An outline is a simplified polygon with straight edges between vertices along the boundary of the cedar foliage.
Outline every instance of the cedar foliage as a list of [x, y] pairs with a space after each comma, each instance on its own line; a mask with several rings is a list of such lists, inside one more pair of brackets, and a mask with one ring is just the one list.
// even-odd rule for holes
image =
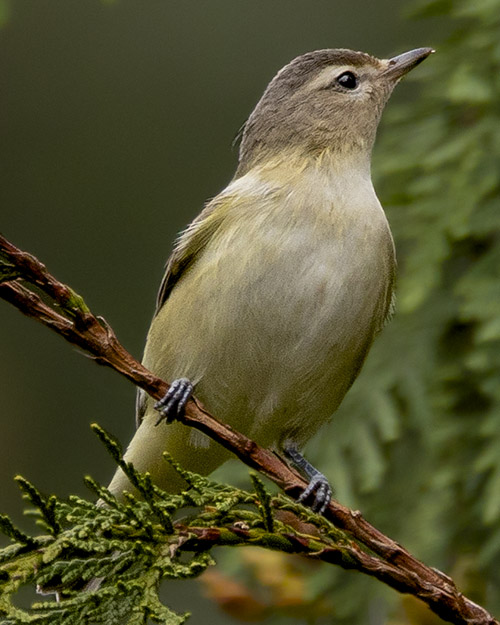
[[[335, 560], [348, 568], [355, 568], [344, 534], [319, 515], [279, 494], [272, 497], [258, 476], [252, 473], [253, 493], [221, 484], [186, 471], [165, 454], [165, 461], [171, 463], [187, 482], [189, 488], [176, 495], [167, 494], [153, 483], [149, 474], [141, 474], [123, 460], [119, 444], [99, 426], [93, 425], [94, 430], [136, 489], [136, 495], [126, 492], [123, 503], [88, 476], [85, 482], [100, 504], [73, 495], [66, 501], [54, 496], [45, 496], [32, 484], [22, 477], [16, 478], [25, 498], [33, 507], [29, 511], [43, 531], [34, 537], [15, 527], [9, 517], [0, 514], [0, 531], [13, 541], [11, 545], [0, 550], [0, 616], [2, 625], [80, 625], [87, 623], [113, 625], [139, 625], [153, 622], [168, 625], [182, 625], [190, 614], [177, 614], [168, 607], [158, 594], [162, 580], [177, 580], [197, 577], [215, 562], [210, 552], [213, 546], [236, 546], [251, 545], [284, 553], [314, 554], [325, 549], [335, 549]], [[318, 538], [301, 534], [274, 517], [276, 510], [293, 513], [295, 517], [315, 526]], [[38, 593], [50, 597], [35, 602], [26, 610], [18, 606], [19, 592], [24, 586], [36, 586]]]
[[[363, 372], [333, 423], [310, 447], [316, 453], [315, 462], [333, 480], [338, 498], [352, 507], [360, 507], [368, 519], [414, 551], [421, 559], [453, 575], [466, 593], [496, 614], [500, 613], [500, 568], [497, 563], [500, 548], [500, 250], [500, 0], [435, 0], [418, 5], [413, 17], [441, 16], [456, 23], [455, 33], [445, 42], [434, 42], [438, 53], [411, 76], [415, 97], [409, 102], [388, 106], [374, 160], [376, 186], [394, 232], [400, 265], [396, 316], [377, 341]], [[345, 623], [428, 623], [428, 613], [419, 613], [411, 603], [372, 580], [320, 565], [312, 569], [295, 563], [288, 579], [302, 577], [302, 595], [296, 595], [292, 615], [286, 606], [266, 605], [263, 614], [272, 615], [272, 623], [292, 622], [294, 614], [313, 623]], [[51, 498], [37, 500], [36, 490], [22, 482], [38, 507], [48, 536], [59, 534], [66, 504]], [[14, 549], [31, 550], [38, 539], [22, 535], [3, 517], [1, 527], [18, 544], [3, 551], [3, 562], [14, 557]], [[263, 577], [256, 567], [244, 574], [251, 585]], [[167, 610], [150, 597], [143, 595], [148, 610]], [[71, 502], [87, 514], [97, 515], [96, 509], [75, 500]], [[191, 564], [196, 574], [210, 563], [209, 559]], [[179, 622], [183, 618], [164, 611], [165, 622]], [[28, 622], [20, 610], [9, 622]], [[132, 528], [130, 512], [120, 509]], [[288, 566], [282, 561], [272, 561], [275, 568]], [[264, 529], [271, 520], [261, 514]], [[116, 572], [116, 561], [104, 563]]]

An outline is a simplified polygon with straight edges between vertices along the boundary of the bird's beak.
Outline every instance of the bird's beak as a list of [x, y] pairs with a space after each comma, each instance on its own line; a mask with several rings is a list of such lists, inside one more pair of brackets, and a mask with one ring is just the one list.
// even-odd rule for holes
[[387, 61], [386, 60], [387, 66], [383, 73], [384, 76], [395, 82], [402, 78], [407, 73], [424, 60], [431, 54], [435, 52], [432, 48], [427, 47], [425, 48], [420, 48], [409, 51], [392, 58]]

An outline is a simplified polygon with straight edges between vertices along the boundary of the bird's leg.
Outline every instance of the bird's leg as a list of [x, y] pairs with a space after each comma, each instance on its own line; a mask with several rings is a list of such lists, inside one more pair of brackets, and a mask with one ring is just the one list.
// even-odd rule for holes
[[283, 448], [284, 454], [296, 468], [300, 470], [310, 481], [307, 487], [297, 501], [302, 503], [309, 499], [312, 495], [313, 499], [310, 507], [315, 512], [322, 514], [325, 510], [330, 501], [332, 494], [332, 489], [326, 477], [307, 461], [301, 453], [299, 452], [295, 443], [286, 442]]
[[193, 386], [189, 379], [185, 378], [180, 378], [173, 381], [164, 397], [155, 404], [155, 409], [159, 411], [160, 415], [155, 425], [159, 425], [164, 420], [168, 423], [172, 422], [182, 414], [186, 404], [192, 394]]

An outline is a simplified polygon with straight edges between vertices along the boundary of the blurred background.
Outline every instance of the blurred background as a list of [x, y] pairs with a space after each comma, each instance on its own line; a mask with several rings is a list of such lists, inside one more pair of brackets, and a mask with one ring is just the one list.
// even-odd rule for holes
[[[414, 552], [420, 559], [451, 574], [470, 597], [500, 613], [500, 469], [500, 0], [413, 2], [345, 0], [273, 0], [159, 1], [2, 0], [0, 39], [0, 229], [12, 242], [38, 256], [55, 276], [77, 290], [95, 313], [105, 317], [129, 351], [140, 357], [162, 271], [176, 235], [232, 177], [237, 157], [232, 140], [277, 69], [302, 52], [325, 47], [347, 47], [386, 57], [417, 47], [434, 46], [438, 52], [398, 87], [385, 113], [374, 155], [374, 181], [394, 231], [400, 267], [397, 315], [377, 342], [360, 377], [332, 424], [307, 446], [308, 457], [332, 479], [339, 501], [361, 510], [370, 521]], [[87, 473], [105, 484], [113, 473], [113, 463], [88, 427], [95, 420], [126, 444], [134, 431], [134, 389], [127, 381], [93, 363], [52, 333], [0, 301], [0, 511], [30, 529], [13, 476], [21, 473], [45, 492], [86, 494], [81, 477]], [[194, 613], [190, 623], [361, 623], [398, 625], [439, 622], [420, 605], [363, 576], [266, 552], [225, 550], [218, 553], [219, 567], [205, 574], [205, 581], [166, 585], [166, 602], [177, 609]], [[236, 465], [218, 475], [248, 485], [247, 470]]]

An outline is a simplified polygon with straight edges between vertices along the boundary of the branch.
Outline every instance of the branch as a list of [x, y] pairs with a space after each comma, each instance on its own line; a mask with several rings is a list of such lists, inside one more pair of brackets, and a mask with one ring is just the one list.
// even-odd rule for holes
[[[57, 281], [35, 257], [17, 248], [0, 235], [0, 297], [10, 302], [26, 315], [39, 321], [88, 353], [100, 364], [113, 368], [156, 399], [161, 399], [169, 388], [168, 384], [155, 376], [125, 350], [105, 320], [92, 314], [81, 297], [67, 286]], [[294, 550], [315, 558], [338, 564], [346, 568], [353, 568], [375, 577], [400, 592], [409, 593], [420, 599], [444, 620], [461, 625], [500, 625], [487, 611], [462, 595], [457, 589], [452, 579], [439, 571], [423, 564], [399, 544], [383, 534], [364, 519], [359, 511], [353, 511], [332, 500], [323, 516], [357, 541], [361, 548], [354, 543], [349, 544], [349, 558], [345, 557], [345, 548], [340, 554], [337, 548], [324, 546], [310, 554], [305, 546], [308, 539], [297, 536], [287, 538], [294, 544]], [[188, 402], [182, 422], [203, 432], [232, 452], [247, 465], [265, 475], [291, 497], [297, 499], [306, 486], [305, 481], [272, 452], [261, 447], [245, 436], [213, 418], [195, 398]], [[196, 535], [199, 541], [220, 544], [220, 536], [203, 527]], [[232, 530], [242, 538], [246, 530]]]

